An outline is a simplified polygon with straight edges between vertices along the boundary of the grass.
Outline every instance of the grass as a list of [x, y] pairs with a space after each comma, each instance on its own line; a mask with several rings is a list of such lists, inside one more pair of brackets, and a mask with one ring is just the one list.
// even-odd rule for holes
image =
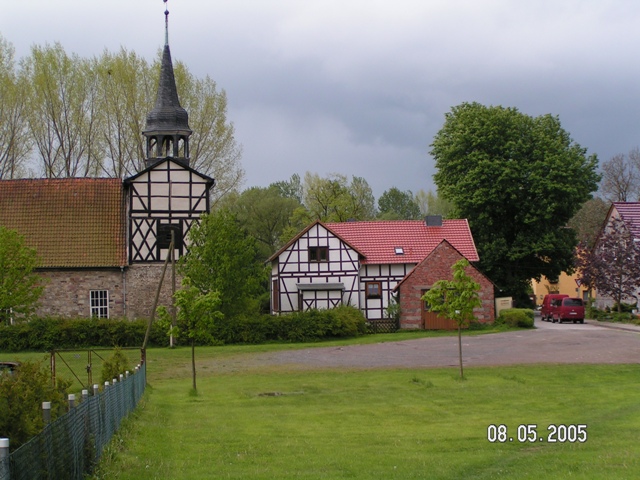
[[[286, 367], [254, 366], [241, 372], [220, 374], [200, 367], [197, 392], [192, 391], [188, 372], [189, 350], [183, 348], [152, 351], [149, 356], [149, 386], [142, 404], [107, 453], [95, 478], [136, 479], [176, 478], [283, 479], [402, 479], [423, 478], [436, 479], [639, 478], [640, 460], [637, 455], [637, 434], [640, 424], [637, 365], [601, 365], [521, 366], [465, 369], [466, 380], [459, 380], [456, 368], [428, 369], [336, 370], [288, 371]], [[518, 425], [537, 424], [537, 434], [546, 439], [548, 425], [587, 425], [588, 440], [584, 443], [519, 442], [517, 438]], [[202, 348], [195, 352], [201, 365], [282, 347], [281, 346]], [[490, 443], [486, 437], [490, 424], [507, 426], [512, 441]]]

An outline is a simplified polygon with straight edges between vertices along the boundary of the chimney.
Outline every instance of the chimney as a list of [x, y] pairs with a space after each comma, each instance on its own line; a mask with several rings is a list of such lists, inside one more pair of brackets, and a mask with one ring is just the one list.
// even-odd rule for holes
[[442, 216], [440, 215], [427, 215], [425, 219], [425, 223], [427, 227], [441, 227], [442, 225]]

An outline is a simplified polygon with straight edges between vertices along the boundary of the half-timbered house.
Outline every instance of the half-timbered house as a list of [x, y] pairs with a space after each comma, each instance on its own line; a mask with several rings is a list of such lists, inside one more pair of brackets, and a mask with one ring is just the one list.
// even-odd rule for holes
[[[423, 320], [416, 322], [410, 312], [408, 296], [399, 295], [398, 285], [413, 277], [417, 267], [430, 269], [438, 273], [439, 279], [450, 273], [456, 255], [444, 257], [432, 254], [444, 243], [454, 250], [459, 257], [473, 262], [479, 259], [467, 220], [444, 220], [435, 216], [422, 221], [385, 221], [326, 223], [316, 221], [307, 227], [271, 257], [271, 312], [277, 314], [316, 308], [330, 308], [343, 304], [351, 305], [361, 309], [368, 320], [373, 322], [386, 318], [388, 307], [394, 302], [400, 302], [401, 316], [399, 325], [403, 328], [429, 328]], [[493, 321], [493, 289], [490, 281], [480, 274], [483, 285], [483, 307], [477, 314], [482, 321]], [[421, 295], [431, 285], [422, 285], [417, 295], [418, 300]], [[415, 291], [407, 286], [406, 291]], [[403, 303], [407, 303], [406, 312]]]
[[[39, 259], [38, 270], [45, 280], [45, 288], [38, 311], [39, 315], [118, 317], [144, 317], [149, 316], [163, 266], [173, 238], [176, 259], [187, 252], [188, 232], [202, 214], [209, 211], [210, 190], [214, 185], [214, 180], [190, 167], [188, 114], [179, 103], [168, 41], [164, 43], [156, 104], [147, 117], [143, 134], [146, 141], [146, 169], [124, 180], [87, 178], [8, 180], [0, 181], [0, 225], [17, 231], [24, 236], [26, 245], [35, 249]], [[171, 296], [168, 282], [161, 296], [168, 302]]]

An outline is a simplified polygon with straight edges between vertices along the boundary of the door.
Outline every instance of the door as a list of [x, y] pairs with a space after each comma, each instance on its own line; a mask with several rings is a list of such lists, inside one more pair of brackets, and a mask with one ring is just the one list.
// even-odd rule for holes
[[[428, 304], [423, 299], [421, 302], [422, 305], [421, 314], [423, 326], [425, 330], [457, 330], [457, 324], [453, 320], [444, 318], [431, 311]], [[423, 290], [421, 295], [425, 294], [427, 290]]]

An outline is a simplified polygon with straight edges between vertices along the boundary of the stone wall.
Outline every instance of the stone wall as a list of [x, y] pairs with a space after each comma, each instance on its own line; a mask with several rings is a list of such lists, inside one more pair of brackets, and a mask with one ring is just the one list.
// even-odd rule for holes
[[[453, 280], [451, 268], [454, 263], [463, 258], [461, 254], [447, 242], [443, 242], [424, 260], [416, 267], [402, 283], [399, 288], [399, 301], [401, 309], [400, 328], [405, 329], [417, 329], [424, 328], [422, 317], [422, 302], [421, 297], [423, 291], [429, 289], [439, 280]], [[467, 272], [481, 287], [479, 294], [482, 304], [475, 312], [476, 319], [481, 322], [492, 322], [494, 318], [494, 288], [492, 283], [474, 267], [470, 267]]]
[[[38, 272], [45, 282], [45, 287], [36, 312], [37, 316], [81, 317], [87, 319], [90, 315], [90, 290], [107, 290], [109, 294], [109, 318], [149, 318], [162, 272], [163, 264], [135, 264], [121, 269], [85, 269], [81, 270], [61, 269], [42, 270]], [[171, 266], [167, 270], [159, 298], [159, 305], [171, 305]], [[177, 275], [176, 286], [179, 290], [181, 283], [181, 277]]]
[[109, 317], [124, 317], [124, 289], [126, 272], [119, 269], [85, 270], [61, 270], [53, 269], [37, 271], [44, 280], [44, 290], [35, 313], [39, 316], [81, 317], [86, 318], [90, 317], [90, 290], [107, 290], [109, 294]]

